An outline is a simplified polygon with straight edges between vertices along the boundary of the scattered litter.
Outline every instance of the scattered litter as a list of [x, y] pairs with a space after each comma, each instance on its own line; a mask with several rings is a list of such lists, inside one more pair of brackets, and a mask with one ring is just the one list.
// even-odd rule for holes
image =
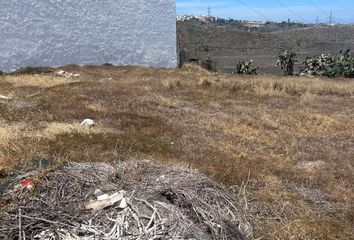
[[[0, 178], [5, 177], [4, 181], [0, 184], [0, 201], [3, 194], [7, 191], [12, 191], [13, 195], [15, 193], [21, 195], [23, 191], [18, 192], [25, 187], [28, 190], [32, 190], [34, 186], [33, 180], [35, 175], [37, 174], [37, 171], [25, 172], [24, 169], [25, 168], [23, 164], [18, 164], [9, 175], [7, 174], [1, 174], [2, 172], [0, 169]], [[53, 162], [47, 158], [43, 157], [36, 157], [31, 159], [29, 168], [34, 169], [42, 169], [52, 166]]]
[[90, 119], [85, 119], [80, 125], [83, 127], [87, 128], [91, 128], [95, 126], [95, 124], [94, 120]]
[[72, 77], [80, 77], [80, 74], [71, 73], [61, 70], [60, 70], [56, 72], [55, 75], [69, 78]]
[[229, 239], [240, 240], [252, 238], [252, 228], [242, 208], [224, 189], [203, 175], [189, 169], [156, 165], [148, 161], [127, 160], [111, 164], [103, 163], [73, 163], [44, 175], [37, 174], [36, 186], [31, 194], [15, 194], [12, 188], [8, 189], [0, 200], [0, 205], [5, 204], [6, 214], [0, 220], [0, 239], [17, 239], [19, 231], [19, 220], [21, 224], [21, 233], [28, 239], [118, 239], [126, 240], [131, 239]]
[[32, 179], [28, 179], [24, 180], [21, 184], [21, 185], [23, 188], [27, 188], [29, 190], [33, 189], [34, 186], [33, 181]]

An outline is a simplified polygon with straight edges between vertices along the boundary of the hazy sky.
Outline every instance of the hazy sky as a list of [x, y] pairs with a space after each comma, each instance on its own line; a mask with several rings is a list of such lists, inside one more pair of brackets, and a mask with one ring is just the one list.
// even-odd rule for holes
[[333, 21], [343, 23], [354, 23], [354, 0], [299, 0], [295, 1], [287, 0], [177, 0], [177, 14], [183, 14], [206, 15], [208, 6], [210, 6], [212, 15], [227, 18], [242, 19], [267, 20], [280, 21], [290, 19], [297, 21], [315, 22], [318, 15], [318, 17], [320, 22], [328, 22], [331, 10], [333, 13]]

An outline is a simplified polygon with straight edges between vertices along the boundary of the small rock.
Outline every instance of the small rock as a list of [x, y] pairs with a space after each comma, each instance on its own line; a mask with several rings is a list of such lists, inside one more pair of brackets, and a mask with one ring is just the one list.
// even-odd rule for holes
[[66, 72], [62, 70], [60, 70], [54, 74], [57, 74], [55, 75], [61, 76], [65, 76], [65, 74]]
[[87, 128], [91, 128], [95, 126], [95, 122], [91, 119], [85, 119], [80, 125], [83, 127]]
[[64, 77], [68, 78], [73, 77], [80, 77], [80, 74], [76, 74], [67, 72], [62, 70], [60, 70], [56, 72], [55, 75]]

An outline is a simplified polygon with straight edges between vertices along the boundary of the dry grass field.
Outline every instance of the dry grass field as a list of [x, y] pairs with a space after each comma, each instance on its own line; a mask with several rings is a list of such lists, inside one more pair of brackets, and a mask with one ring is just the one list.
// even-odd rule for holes
[[[0, 179], [5, 177], [17, 164], [30, 167], [31, 158], [47, 157], [59, 165], [71, 161], [107, 161], [137, 159], [150, 159], [161, 164], [178, 164], [197, 169], [232, 191], [248, 212], [256, 230], [256, 239], [353, 239], [354, 229], [354, 80], [267, 76], [242, 76], [211, 74], [191, 64], [179, 70], [149, 69], [129, 67], [91, 66], [83, 67], [67, 66], [64, 70], [81, 74], [80, 78], [69, 78], [57, 77], [52, 74], [36, 75], [0, 76], [0, 93], [12, 99], [0, 99]], [[93, 118], [97, 124], [93, 129], [82, 129], [79, 124], [84, 118]]]

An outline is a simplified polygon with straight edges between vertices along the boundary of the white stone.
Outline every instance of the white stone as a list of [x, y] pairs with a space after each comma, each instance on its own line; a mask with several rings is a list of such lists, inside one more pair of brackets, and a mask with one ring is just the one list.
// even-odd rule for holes
[[65, 76], [65, 74], [66, 72], [62, 70], [60, 70], [56, 72], [56, 75], [61, 76]]
[[87, 128], [91, 128], [95, 126], [95, 124], [94, 120], [90, 119], [85, 119], [80, 125], [83, 127]]
[[134, 65], [152, 67], [177, 67], [176, 50], [176, 0], [6, 0], [1, 2], [0, 13], [0, 71], [10, 72], [24, 66], [57, 66], [69, 64], [103, 64], [108, 62], [115, 65]]
[[10, 100], [11, 98], [0, 94], [0, 100]]

